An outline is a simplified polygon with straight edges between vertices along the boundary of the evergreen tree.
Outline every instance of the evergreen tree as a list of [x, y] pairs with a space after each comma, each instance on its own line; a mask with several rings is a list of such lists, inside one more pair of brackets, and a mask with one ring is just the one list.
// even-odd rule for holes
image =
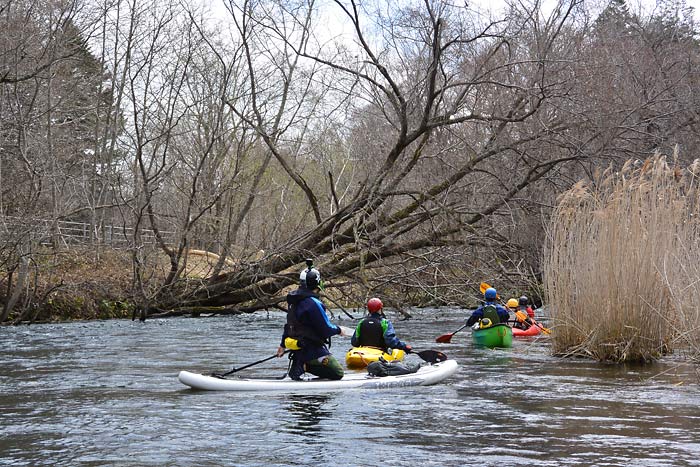
[[[62, 218], [86, 211], [95, 200], [90, 199], [91, 186], [100, 178], [108, 176], [112, 161], [100, 151], [101, 126], [113, 117], [111, 90], [103, 85], [109, 78], [98, 59], [91, 53], [78, 25], [69, 18], [52, 25], [42, 22], [49, 15], [36, 9], [26, 10], [7, 11], [0, 21], [9, 27], [24, 12], [24, 33], [13, 36], [1, 33], [0, 41], [4, 51], [13, 50], [16, 57], [28, 56], [36, 57], [42, 49], [46, 57], [42, 66], [31, 67], [23, 60], [18, 58], [12, 63], [5, 63], [4, 82], [0, 82], [0, 207], [4, 215]], [[32, 79], [15, 79], [31, 75]]]

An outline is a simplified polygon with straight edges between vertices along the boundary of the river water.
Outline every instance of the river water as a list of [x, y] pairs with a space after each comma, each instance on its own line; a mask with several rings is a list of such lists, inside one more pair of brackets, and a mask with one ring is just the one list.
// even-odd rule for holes
[[[413, 310], [414, 319], [394, 322], [398, 336], [418, 349], [437, 348], [461, 363], [458, 373], [440, 385], [379, 391], [353, 390], [302, 395], [276, 393], [242, 394], [192, 391], [179, 383], [176, 374], [183, 369], [202, 373], [221, 372], [274, 354], [285, 317], [280, 313], [218, 318], [151, 320], [144, 323], [119, 320], [0, 328], [0, 466], [280, 466], [303, 465], [338, 466], [588, 465], [605, 466], [700, 466], [700, 394], [696, 369], [673, 357], [650, 366], [638, 367], [605, 365], [585, 360], [559, 359], [551, 356], [547, 337], [516, 341], [512, 350], [474, 349], [467, 330], [457, 333], [450, 344], [435, 344], [436, 336], [459, 329], [468, 312], [454, 309]], [[287, 359], [275, 359], [238, 373], [247, 376], [280, 376], [285, 372]], [[332, 350], [342, 359], [350, 339], [336, 336]], [[354, 326], [353, 320], [337, 320], [340, 325]]]

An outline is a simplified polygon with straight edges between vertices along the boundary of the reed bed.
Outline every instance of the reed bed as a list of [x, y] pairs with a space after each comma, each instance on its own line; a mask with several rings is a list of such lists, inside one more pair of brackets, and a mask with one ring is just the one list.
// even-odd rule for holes
[[641, 164], [627, 163], [619, 173], [608, 169], [591, 183], [579, 183], [560, 197], [549, 227], [544, 260], [546, 300], [550, 304], [553, 328], [553, 353], [565, 356], [586, 356], [602, 361], [622, 362], [651, 361], [670, 351], [679, 350], [688, 351], [690, 358], [700, 362], [700, 352], [695, 336], [700, 330], [700, 186], [700, 160], [683, 170], [668, 162], [665, 156], [657, 155]]

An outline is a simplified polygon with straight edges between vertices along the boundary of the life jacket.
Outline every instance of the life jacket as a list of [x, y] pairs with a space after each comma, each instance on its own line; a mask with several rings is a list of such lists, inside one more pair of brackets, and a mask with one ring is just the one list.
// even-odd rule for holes
[[330, 346], [330, 338], [325, 340], [321, 339], [312, 327], [304, 323], [299, 320], [296, 313], [297, 307], [300, 301], [308, 297], [316, 297], [316, 294], [308, 294], [307, 296], [303, 296], [300, 300], [288, 301], [287, 321], [285, 325], [285, 334], [290, 337], [298, 341], [298, 346], [303, 348], [305, 344], [328, 345]]
[[485, 305], [482, 310], [483, 314], [483, 318], [482, 319], [486, 318], [490, 320], [492, 324], [497, 324], [501, 322], [501, 320], [496, 308], [494, 305]]
[[384, 335], [388, 327], [388, 323], [386, 319], [370, 316], [362, 320], [356, 331], [356, 338], [357, 336], [359, 346], [368, 346], [380, 348], [385, 350], [387, 349], [384, 337]]

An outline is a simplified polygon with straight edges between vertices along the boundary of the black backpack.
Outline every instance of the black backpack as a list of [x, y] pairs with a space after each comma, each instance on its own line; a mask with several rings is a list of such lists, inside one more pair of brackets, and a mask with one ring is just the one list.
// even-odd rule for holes
[[378, 360], [370, 363], [367, 367], [368, 374], [379, 377], [399, 375], [415, 373], [420, 369], [420, 363], [406, 363], [399, 361], [388, 362], [382, 358]]

